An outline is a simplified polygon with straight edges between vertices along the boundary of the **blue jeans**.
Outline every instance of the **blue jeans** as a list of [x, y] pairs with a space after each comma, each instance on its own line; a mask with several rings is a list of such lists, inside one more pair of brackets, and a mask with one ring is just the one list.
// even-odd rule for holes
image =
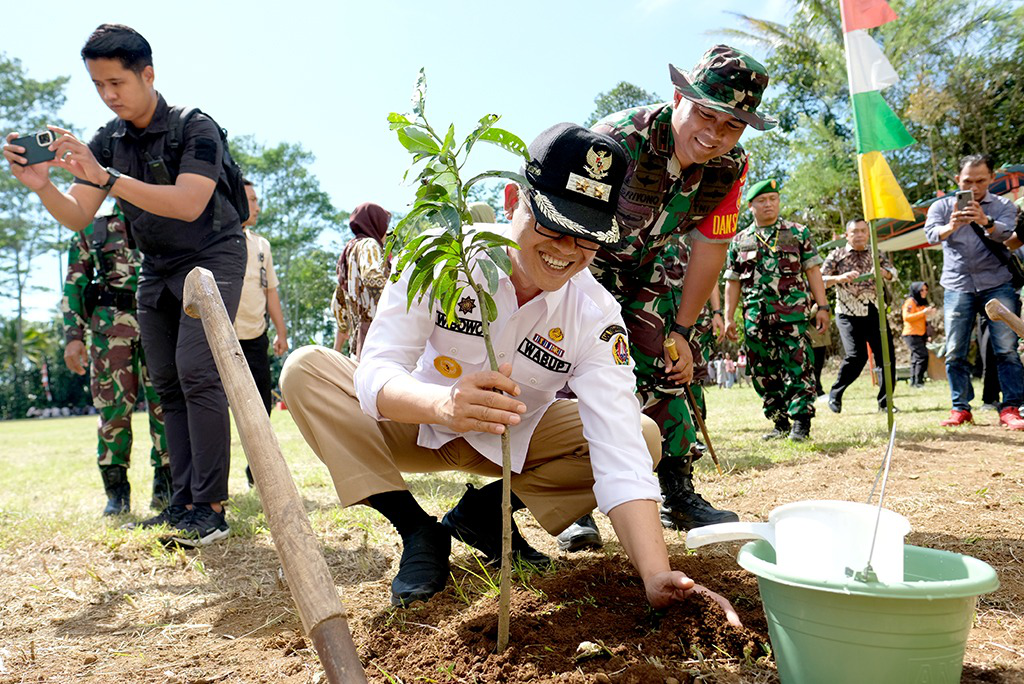
[[[953, 409], [970, 410], [970, 402], [975, 397], [971, 380], [971, 368], [966, 359], [977, 314], [984, 314], [984, 306], [990, 299], [999, 299], [1011, 312], [1020, 312], [1018, 293], [1008, 284], [974, 293], [945, 290], [944, 313], [947, 339], [945, 363], [951, 391]], [[1018, 337], [1009, 326], [1000, 321], [990, 321], [991, 339], [996, 361], [1003, 400], [999, 408], [1018, 407], [1024, 403], [1024, 367], [1017, 352]]]

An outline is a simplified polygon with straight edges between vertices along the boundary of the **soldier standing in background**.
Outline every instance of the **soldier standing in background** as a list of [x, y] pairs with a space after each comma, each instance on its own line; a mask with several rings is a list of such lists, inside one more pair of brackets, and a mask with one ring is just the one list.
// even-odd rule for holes
[[[87, 362], [92, 368], [90, 391], [99, 416], [97, 455], [104, 488], [108, 499], [103, 516], [130, 512], [130, 484], [127, 476], [133, 439], [131, 418], [141, 388], [148, 404], [150, 432], [153, 444], [150, 454], [154, 472], [151, 506], [159, 511], [170, 502], [171, 484], [162, 408], [147, 373], [136, 313], [136, 292], [141, 254], [128, 246], [124, 217], [116, 208], [112, 214], [98, 217], [91, 225], [72, 239], [68, 255], [68, 266], [61, 307], [64, 319], [66, 344], [64, 358], [69, 369], [80, 375], [85, 375]], [[87, 328], [92, 332], [87, 358], [85, 341]]]
[[816, 400], [811, 343], [807, 335], [808, 313], [813, 301], [819, 305], [815, 320], [818, 333], [824, 333], [829, 324], [829, 308], [820, 269], [821, 258], [806, 226], [779, 218], [779, 185], [774, 179], [767, 179], [752, 186], [746, 195], [755, 221], [738, 233], [730, 246], [726, 264], [726, 335], [734, 341], [738, 338], [734, 315], [742, 293], [744, 304], [744, 328], [750, 373], [755, 389], [762, 398], [764, 414], [776, 426], [764, 439], [789, 438], [796, 442], [808, 439]]

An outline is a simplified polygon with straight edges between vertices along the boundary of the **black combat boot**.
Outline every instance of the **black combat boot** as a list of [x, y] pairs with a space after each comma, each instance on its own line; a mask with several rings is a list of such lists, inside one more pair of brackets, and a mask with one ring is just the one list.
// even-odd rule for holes
[[664, 500], [660, 508], [660, 515], [663, 528], [687, 530], [708, 525], [727, 522], [739, 522], [739, 517], [731, 511], [714, 509], [695, 489], [692, 478], [692, 463], [689, 459], [668, 457], [662, 459], [658, 466], [657, 473]]
[[[443, 517], [441, 523], [453, 537], [482, 552], [490, 564], [501, 564], [502, 525], [501, 510], [501, 482], [497, 481], [477, 490], [472, 484], [467, 484], [467, 490], [456, 506]], [[539, 568], [545, 568], [551, 565], [551, 559], [531, 546], [520, 533], [513, 517], [511, 524], [512, 532], [511, 549], [513, 558]], [[513, 511], [524, 507], [513, 492], [512, 497]]]
[[790, 440], [797, 442], [802, 442], [808, 439], [810, 435], [811, 417], [794, 417], [792, 429], [789, 435]]
[[172, 481], [170, 468], [167, 464], [162, 466], [154, 467], [154, 474], [152, 492], [151, 507], [155, 510], [162, 510], [168, 506], [171, 500], [172, 488]]
[[774, 429], [770, 432], [762, 435], [762, 439], [766, 441], [785, 438], [790, 435], [791, 427], [790, 421], [788, 417], [784, 416], [776, 419]]
[[103, 516], [111, 516], [130, 512], [130, 485], [127, 475], [127, 467], [109, 465], [100, 467], [101, 475], [108, 500], [103, 512]]

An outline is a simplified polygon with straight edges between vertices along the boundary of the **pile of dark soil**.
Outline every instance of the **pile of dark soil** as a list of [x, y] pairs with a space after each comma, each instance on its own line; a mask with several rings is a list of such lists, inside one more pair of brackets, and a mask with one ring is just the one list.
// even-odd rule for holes
[[725, 557], [673, 557], [671, 565], [703, 580], [709, 588], [731, 599], [745, 627], [731, 627], [715, 602], [701, 595], [659, 614], [649, 610], [642, 584], [627, 561], [620, 556], [591, 558], [570, 569], [530, 577], [515, 586], [512, 598], [510, 648], [496, 655], [497, 599], [481, 598], [468, 606], [451, 591], [424, 604], [400, 611], [380, 613], [368, 626], [360, 651], [364, 661], [371, 664], [368, 676], [382, 675], [392, 681], [569, 682], [657, 683], [690, 681], [692, 666], [700, 665], [706, 670], [709, 661], [726, 661], [742, 666], [766, 655], [769, 638], [754, 579]]

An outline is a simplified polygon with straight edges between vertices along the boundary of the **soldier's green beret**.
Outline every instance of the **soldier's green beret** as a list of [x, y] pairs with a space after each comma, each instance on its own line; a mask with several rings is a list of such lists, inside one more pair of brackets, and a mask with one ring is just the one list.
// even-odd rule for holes
[[778, 193], [780, 190], [780, 185], [775, 178], [763, 180], [751, 186], [746, 195], [746, 200], [748, 203], [761, 194], [772, 192]]

